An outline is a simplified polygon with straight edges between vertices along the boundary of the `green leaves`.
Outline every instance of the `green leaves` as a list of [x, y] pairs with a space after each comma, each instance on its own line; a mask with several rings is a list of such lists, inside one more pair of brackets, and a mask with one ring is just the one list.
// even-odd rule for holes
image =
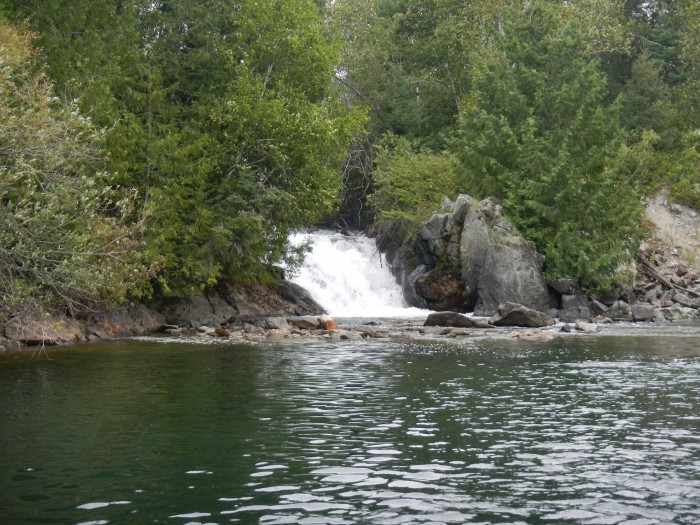
[[477, 62], [471, 96], [463, 107], [460, 122], [460, 140], [453, 143], [468, 177], [467, 191], [475, 191], [482, 196], [493, 194], [501, 197], [510, 216], [526, 237], [534, 241], [547, 258], [547, 270], [551, 276], [574, 276], [590, 287], [604, 286], [610, 283], [619, 266], [632, 256], [637, 239], [636, 230], [641, 211], [633, 180], [623, 174], [616, 164], [615, 153], [623, 142], [617, 107], [606, 102], [606, 80], [595, 56], [586, 51], [584, 32], [561, 13], [562, 9], [545, 2], [533, 1], [526, 10], [512, 10], [504, 21], [503, 34], [499, 41], [499, 51], [487, 54]]
[[139, 222], [127, 226], [122, 219], [133, 211], [135, 193], [106, 188], [104, 172], [99, 171], [101, 135], [74, 105], [63, 105], [54, 95], [52, 87], [39, 68], [32, 63], [33, 53], [30, 36], [19, 32], [0, 19], [0, 41], [7, 43], [0, 50], [0, 149], [0, 270], [0, 318], [8, 317], [24, 309], [36, 314], [47, 308], [67, 309], [71, 313], [98, 305], [118, 303], [148, 291], [146, 281], [150, 274], [142, 259]]
[[379, 149], [376, 161], [377, 166], [374, 174], [375, 190], [369, 201], [378, 215], [380, 222], [389, 223], [393, 221], [404, 223], [406, 233], [415, 229], [423, 219], [438, 208], [444, 196], [452, 196], [458, 193], [459, 186], [453, 168], [453, 161], [449, 156], [418, 149], [407, 139], [390, 136]]
[[223, 278], [239, 282], [258, 278], [285, 255], [287, 234], [291, 229], [310, 226], [336, 208], [340, 186], [339, 170], [352, 135], [362, 127], [362, 113], [345, 108], [331, 87], [340, 49], [323, 22], [318, 4], [310, 0], [232, 2], [221, 0], [126, 1], [116, 4], [106, 1], [31, 0], [13, 3], [16, 11], [30, 17], [39, 34], [59, 90], [79, 99], [77, 103], [105, 129], [110, 184], [138, 189], [139, 205], [151, 218], [145, 233], [148, 258], [159, 271], [159, 287], [169, 294], [198, 293]]

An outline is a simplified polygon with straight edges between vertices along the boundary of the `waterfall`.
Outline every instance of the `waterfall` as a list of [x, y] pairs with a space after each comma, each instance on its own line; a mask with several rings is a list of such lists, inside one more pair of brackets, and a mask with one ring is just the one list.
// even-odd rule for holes
[[292, 235], [290, 239], [291, 243], [297, 246], [307, 241], [312, 247], [299, 271], [289, 277], [291, 281], [305, 288], [317, 302], [333, 316], [340, 317], [407, 317], [424, 315], [425, 311], [415, 308], [406, 308], [403, 303], [402, 292], [380, 254], [373, 239], [358, 233], [349, 235], [328, 231], [317, 231], [309, 233], [300, 233]]

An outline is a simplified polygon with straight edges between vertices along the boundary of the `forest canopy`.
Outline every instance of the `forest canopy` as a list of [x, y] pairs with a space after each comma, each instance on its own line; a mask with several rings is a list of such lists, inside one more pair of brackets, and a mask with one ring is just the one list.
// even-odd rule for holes
[[30, 305], [74, 311], [159, 294], [181, 296], [203, 293], [220, 282], [247, 283], [264, 279], [280, 261], [295, 258], [286, 241], [290, 232], [329, 219], [355, 227], [396, 227], [407, 233], [441, 203], [443, 195], [496, 196], [522, 233], [545, 255], [548, 275], [576, 277], [591, 288], [609, 287], [636, 251], [640, 238], [641, 198], [664, 185], [677, 201], [700, 207], [700, 41], [700, 4], [694, 0], [487, 0], [241, 0], [6, 0], [0, 7], [0, 214], [0, 301], [5, 318]]

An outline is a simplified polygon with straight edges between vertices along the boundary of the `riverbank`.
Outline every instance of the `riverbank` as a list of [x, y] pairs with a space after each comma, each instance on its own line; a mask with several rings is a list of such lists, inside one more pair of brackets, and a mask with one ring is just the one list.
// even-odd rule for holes
[[345, 318], [331, 319], [328, 315], [317, 316], [253, 316], [222, 326], [202, 325], [196, 328], [153, 324], [149, 331], [147, 322], [141, 322], [140, 327], [123, 325], [121, 333], [103, 332], [98, 336], [93, 332], [88, 336], [53, 344], [47, 342], [43, 345], [9, 344], [3, 353], [7, 354], [43, 351], [81, 344], [118, 339], [170, 344], [177, 343], [206, 345], [273, 344], [293, 345], [324, 344], [334, 345], [387, 343], [464, 345], [488, 341], [502, 341], [542, 343], [581, 337], [700, 337], [700, 322], [677, 322], [663, 321], [639, 323], [624, 321], [614, 322], [608, 319], [599, 319], [595, 322], [583, 322], [569, 323], [558, 321], [549, 326], [537, 328], [518, 326], [493, 326], [492, 319], [464, 316], [473, 327], [429, 326], [425, 317], [399, 318]]
[[[300, 339], [337, 341], [367, 339], [401, 339], [500, 338], [547, 340], [568, 333], [596, 333], [611, 323], [640, 323], [657, 325], [700, 322], [700, 270], [696, 265], [699, 246], [696, 232], [700, 230], [700, 217], [690, 208], [668, 203], [662, 192], [646, 203], [647, 218], [655, 229], [641, 248], [631, 285], [614, 290], [608, 294], [594, 296], [583, 293], [574, 279], [562, 279], [545, 284], [543, 315], [527, 314], [532, 318], [521, 328], [516, 328], [522, 321], [505, 320], [490, 322], [488, 317], [474, 318], [456, 314], [452, 321], [434, 322], [435, 326], [422, 326], [430, 310], [400, 311], [401, 291], [373, 241], [358, 234], [348, 236], [333, 232], [317, 232], [313, 242], [324, 247], [317, 258], [307, 257], [305, 288], [280, 278], [263, 285], [243, 287], [220, 285], [206, 296], [181, 299], [165, 298], [108, 312], [89, 312], [77, 316], [35, 319], [16, 317], [0, 328], [0, 352], [139, 336], [165, 335], [169, 337], [241, 341]], [[367, 316], [366, 323], [340, 321], [339, 326], [329, 329], [316, 319], [325, 310], [308, 294], [307, 289], [326, 304], [334, 305], [336, 316]], [[392, 315], [412, 316], [412, 321], [396, 319], [388, 323], [385, 318]]]
[[159, 298], [148, 303], [126, 306], [109, 311], [84, 312], [74, 317], [63, 316], [43, 317], [14, 317], [0, 327], [0, 353], [16, 351], [31, 350], [37, 347], [48, 347], [155, 334], [172, 334], [187, 330], [195, 330], [201, 327], [211, 327], [212, 332], [227, 327], [239, 320], [283, 316], [319, 315], [324, 311], [301, 287], [283, 279], [275, 279], [264, 285], [237, 287], [222, 285], [205, 296], [182, 298]]

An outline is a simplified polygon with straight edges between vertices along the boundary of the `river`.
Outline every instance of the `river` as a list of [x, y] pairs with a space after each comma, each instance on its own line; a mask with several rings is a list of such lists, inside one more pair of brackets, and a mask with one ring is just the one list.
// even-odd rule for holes
[[389, 344], [207, 345], [137, 341], [97, 344], [59, 350], [46, 357], [19, 355], [0, 357], [0, 518], [1, 523], [107, 524], [111, 523], [418, 524], [459, 523], [564, 523], [613, 524], [700, 523], [700, 351], [695, 337], [573, 337], [548, 343], [493, 341], [435, 346]]
[[[457, 338], [445, 343], [295, 341], [252, 344], [212, 342], [206, 344], [174, 338], [148, 338], [83, 345], [43, 352], [0, 355], [0, 524], [173, 524], [426, 525], [479, 523], [625, 525], [700, 524], [700, 325], [618, 325], [594, 336], [567, 335], [545, 343], [518, 340]], [[344, 238], [328, 234], [321, 241], [333, 259], [312, 257], [300, 274], [337, 313], [369, 315], [372, 310], [416, 316], [416, 311], [402, 311], [389, 276], [364, 282], [365, 269], [353, 278], [343, 274], [364, 266]], [[382, 267], [373, 246], [360, 239], [364, 253]]]

